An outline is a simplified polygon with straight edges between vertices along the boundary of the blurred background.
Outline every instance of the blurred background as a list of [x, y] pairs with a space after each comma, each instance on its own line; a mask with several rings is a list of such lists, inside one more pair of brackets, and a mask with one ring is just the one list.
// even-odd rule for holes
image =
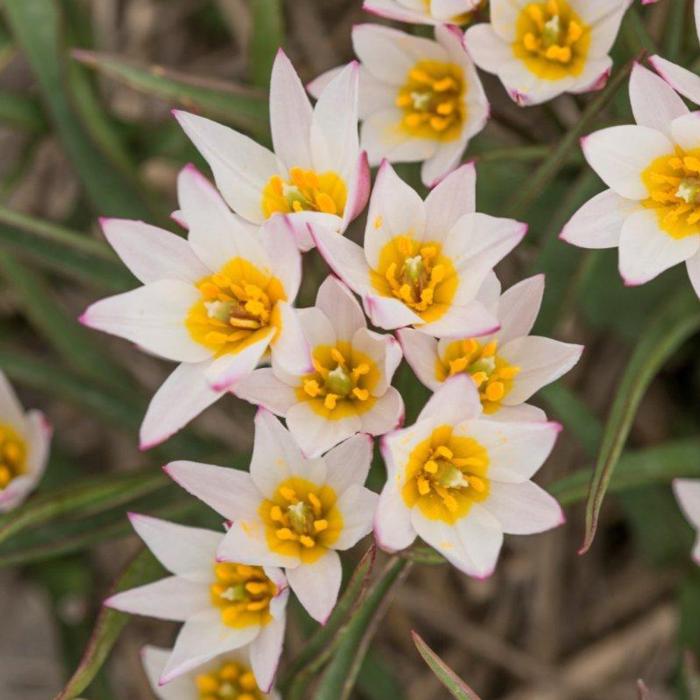
[[[104, 243], [96, 221], [101, 214], [141, 219], [178, 231], [168, 216], [175, 207], [175, 177], [189, 161], [207, 169], [169, 113], [175, 105], [197, 111], [268, 142], [266, 92], [273, 51], [282, 43], [305, 82], [352, 57], [351, 25], [374, 20], [353, 0], [3, 0], [0, 14], [0, 365], [17, 387], [26, 406], [42, 408], [55, 426], [53, 455], [39, 492], [69, 493], [106, 476], [122, 486], [123, 494], [72, 512], [22, 523], [0, 546], [0, 699], [45, 700], [56, 695], [77, 665], [103, 598], [139, 546], [124, 515], [130, 509], [190, 523], [217, 526], [217, 518], [166, 482], [158, 467], [175, 456], [244, 467], [252, 440], [252, 407], [228, 396], [164, 446], [146, 454], [138, 452], [136, 434], [148, 400], [172, 367], [127, 345], [79, 327], [75, 320], [88, 303], [137, 284]], [[465, 154], [477, 160], [479, 210], [496, 215], [515, 215], [531, 224], [529, 237], [498, 271], [505, 287], [538, 271], [547, 273], [547, 290], [537, 332], [587, 345], [582, 363], [563, 381], [534, 400], [565, 427], [555, 452], [537, 478], [567, 505], [568, 525], [542, 536], [508, 538], [497, 573], [488, 581], [476, 582], [445, 565], [417, 566], [394, 598], [363, 666], [355, 697], [367, 700], [425, 700], [447, 695], [417, 654], [409, 634], [413, 628], [486, 700], [622, 700], [637, 697], [636, 678], [644, 678], [654, 699], [689, 697], [685, 680], [693, 676], [693, 654], [700, 652], [700, 571], [690, 561], [692, 534], [673, 500], [669, 484], [672, 475], [700, 475], [700, 340], [692, 337], [666, 359], [641, 404], [591, 551], [577, 556], [583, 535], [583, 500], [610, 404], [630, 357], [651, 320], [672, 312], [677, 289], [689, 287], [680, 266], [640, 289], [625, 289], [616, 271], [616, 251], [586, 252], [557, 241], [558, 231], [577, 207], [603, 186], [583, 163], [575, 136], [553, 161], [551, 156], [585, 115], [587, 130], [630, 120], [625, 78], [607, 98], [563, 96], [541, 108], [521, 109], [512, 104], [496, 79], [482, 75], [494, 117]], [[616, 72], [645, 49], [693, 66], [700, 58], [688, 1], [664, 0], [648, 8], [634, 7], [627, 16], [615, 48]], [[151, 698], [138, 652], [144, 643], [171, 645], [176, 626], [135, 618], [128, 623], [96, 681], [83, 695], [92, 700]], [[411, 422], [428, 395], [404, 365], [395, 380], [406, 398]], [[287, 654], [291, 658], [314, 627], [295, 604], [290, 613]], [[315, 253], [308, 254], [300, 305], [310, 305], [326, 269]], [[554, 162], [556, 174], [532, 189], [532, 176], [544, 162]], [[401, 174], [418, 187], [417, 167], [401, 166]], [[348, 570], [370, 544], [363, 541], [348, 559]], [[376, 489], [383, 480], [379, 461], [371, 474]], [[362, 217], [348, 234], [359, 240], [364, 222]]]

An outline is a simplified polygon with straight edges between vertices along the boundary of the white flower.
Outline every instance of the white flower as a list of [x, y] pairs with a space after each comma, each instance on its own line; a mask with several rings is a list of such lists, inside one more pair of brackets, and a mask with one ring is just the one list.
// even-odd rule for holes
[[48, 458], [52, 429], [41, 411], [32, 410], [25, 413], [12, 387], [3, 372], [0, 370], [0, 513], [11, 510], [21, 504], [36, 486], [44, 473]]
[[411, 546], [417, 535], [466, 574], [481, 578], [489, 576], [495, 568], [504, 534], [531, 534], [551, 529], [565, 521], [557, 501], [530, 480], [550, 453], [560, 429], [558, 424], [538, 421], [516, 422], [493, 421], [480, 418], [481, 406], [475, 384], [462, 374], [445, 382], [429, 401], [413, 426], [383, 437], [382, 451], [387, 467], [387, 482], [381, 494], [375, 517], [375, 536], [380, 546], [391, 552]]
[[[469, 140], [485, 127], [489, 114], [489, 105], [473, 63], [463, 46], [461, 32], [454, 26], [438, 26], [435, 30], [436, 41], [414, 36], [394, 29], [372, 24], [354, 26], [352, 35], [354, 50], [360, 61], [360, 93], [361, 147], [366, 150], [371, 165], [378, 165], [384, 157], [391, 162], [423, 161], [421, 174], [424, 184], [432, 186], [458, 165]], [[313, 95], [320, 94], [340, 69], [334, 69], [315, 80], [308, 88]]]
[[[190, 165], [178, 175], [179, 216], [189, 227], [188, 239], [137, 221], [112, 219], [102, 220], [104, 233], [114, 249], [143, 285], [135, 290], [104, 299], [90, 306], [80, 319], [85, 325], [122, 337], [159, 356], [181, 363], [155, 394], [141, 428], [141, 449], [161, 443], [220, 397], [240, 377], [253, 370], [271, 349], [273, 356], [289, 343], [296, 348], [303, 342], [297, 318], [292, 306], [301, 280], [301, 257], [285, 219], [279, 216], [259, 229], [232, 213], [209, 182]], [[309, 367], [307, 356], [297, 356], [297, 370]]]
[[619, 270], [627, 286], [635, 286], [647, 282], [674, 265], [685, 261], [690, 280], [699, 296], [700, 289], [700, 113], [690, 113], [680, 97], [663, 80], [638, 64], [633, 71], [630, 82], [630, 100], [637, 125], [614, 126], [596, 132], [582, 140], [582, 147], [589, 164], [610, 188], [592, 198], [572, 218], [561, 233], [562, 240], [586, 248], [604, 248], [619, 247]]
[[463, 24], [469, 21], [472, 12], [478, 9], [483, 0], [365, 0], [363, 9], [378, 16], [398, 21], [419, 24], [440, 24], [444, 23]]
[[286, 418], [288, 428], [305, 455], [314, 458], [358, 432], [381, 435], [399, 426], [404, 412], [403, 401], [398, 391], [390, 386], [393, 375], [402, 358], [401, 348], [392, 336], [379, 334], [369, 330], [360, 306], [346, 286], [330, 275], [319, 288], [315, 307], [298, 311], [305, 336], [312, 352], [313, 372], [292, 375], [274, 361], [271, 368], [260, 369], [238, 381], [232, 390], [236, 395]]
[[341, 581], [341, 564], [337, 550], [347, 550], [371, 531], [377, 495], [364, 487], [371, 460], [372, 440], [366, 435], [353, 437], [334, 448], [322, 458], [306, 459], [288, 432], [273, 415], [264, 409], [259, 409], [256, 419], [256, 430], [250, 474], [226, 468], [183, 461], [167, 464], [166, 471], [178, 484], [233, 522], [218, 550], [217, 558], [284, 568], [291, 588], [311, 616], [324, 623], [336, 603]]
[[692, 556], [696, 563], [700, 564], [700, 479], [675, 479], [673, 483], [673, 489], [680, 506], [688, 520], [698, 532]]
[[498, 320], [476, 296], [483, 282], [494, 266], [518, 244], [527, 231], [527, 226], [514, 220], [498, 218], [475, 212], [475, 172], [472, 164], [463, 165], [434, 188], [423, 202], [417, 193], [399, 178], [388, 163], [384, 162], [379, 170], [371, 199], [363, 249], [347, 238], [335, 236], [320, 228], [312, 228], [319, 251], [336, 274], [362, 298], [365, 310], [373, 324], [385, 330], [411, 326], [436, 337], [458, 337], [483, 335], [498, 330]]
[[[654, 55], [649, 60], [658, 73], [678, 92], [698, 106], [700, 103], [700, 76], [690, 70], [680, 66], [658, 55]], [[696, 32], [700, 39], [700, 0], [694, 0], [694, 14], [695, 18]]]
[[477, 296], [498, 319], [500, 330], [489, 336], [437, 340], [423, 333], [410, 329], [399, 330], [398, 334], [406, 359], [421, 382], [435, 392], [447, 378], [460, 374], [468, 374], [477, 386], [484, 413], [490, 417], [510, 420], [545, 419], [544, 413], [539, 409], [525, 403], [536, 391], [559, 378], [573, 367], [580, 358], [583, 347], [529, 334], [540, 310], [544, 288], [544, 275], [538, 275], [522, 281], [500, 295], [500, 283], [493, 273], [487, 279]]
[[490, 23], [478, 24], [468, 29], [465, 35], [465, 43], [476, 64], [485, 71], [496, 74], [514, 101], [521, 105], [533, 105], [543, 103], [565, 92], [582, 93], [602, 88], [606, 83], [613, 63], [608, 54], [616, 38], [622, 18], [632, 0], [490, 0]]
[[217, 560], [216, 553], [224, 535], [218, 532], [179, 525], [147, 516], [130, 514], [130, 519], [135, 530], [155, 556], [172, 575], [164, 579], [113, 595], [104, 602], [106, 606], [125, 612], [184, 623], [178, 635], [173, 649], [160, 672], [158, 683], [163, 685], [223, 654], [250, 644], [249, 659], [258, 684], [266, 693], [271, 688], [281, 652], [285, 626], [285, 611], [288, 595], [286, 580], [280, 569], [240, 563], [224, 563]]
[[180, 111], [173, 112], [180, 124], [211, 167], [218, 187], [224, 198], [234, 211], [252, 223], [261, 224], [275, 214], [289, 214], [301, 248], [305, 250], [311, 247], [305, 222], [312, 221], [342, 233], [350, 222], [363, 210], [369, 193], [370, 177], [365, 154], [360, 152], [357, 129], [358, 67], [353, 63], [340, 73], [326, 88], [313, 109], [297, 74], [285, 54], [280, 49], [274, 63], [270, 89], [270, 118], [274, 153], [246, 136], [206, 118]]
[[153, 692], [159, 700], [195, 700], [199, 699], [219, 700], [281, 700], [281, 696], [275, 689], [266, 694], [260, 690], [251, 669], [244, 649], [226, 653], [187, 673], [164, 685], [158, 683], [172, 650], [163, 649], [148, 645], [141, 650], [142, 662]]

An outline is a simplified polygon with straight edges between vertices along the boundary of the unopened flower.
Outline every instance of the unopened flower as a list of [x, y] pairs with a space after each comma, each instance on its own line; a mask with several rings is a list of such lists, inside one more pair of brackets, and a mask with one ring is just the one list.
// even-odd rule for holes
[[677, 499], [685, 515], [694, 528], [698, 533], [692, 555], [696, 563], [700, 564], [700, 479], [675, 479], [673, 483], [673, 489]]
[[562, 231], [561, 238], [571, 244], [586, 248], [604, 248], [619, 247], [619, 270], [627, 286], [636, 286], [647, 282], [674, 265], [685, 261], [690, 280], [699, 296], [700, 289], [700, 115], [689, 112], [682, 100], [666, 82], [638, 64], [633, 70], [630, 82], [630, 100], [637, 125], [615, 126], [595, 132], [581, 141], [584, 154], [589, 163], [610, 189], [598, 194], [581, 207]]
[[383, 438], [382, 451], [387, 467], [387, 482], [380, 496], [375, 518], [375, 536], [380, 546], [391, 552], [411, 546], [417, 535], [439, 552], [455, 566], [469, 575], [484, 578], [493, 572], [505, 534], [533, 534], [553, 528], [565, 521], [557, 501], [530, 480], [550, 453], [560, 429], [558, 424], [539, 421], [516, 422], [494, 421], [481, 418], [481, 403], [473, 381], [461, 374], [445, 382], [428, 402], [413, 426], [391, 433]]
[[[274, 356], [288, 341], [297, 349], [304, 342], [292, 304], [301, 278], [301, 257], [283, 217], [269, 222], [260, 229], [233, 215], [213, 187], [190, 165], [180, 173], [178, 183], [180, 214], [189, 229], [188, 240], [141, 222], [115, 219], [102, 220], [103, 231], [111, 245], [143, 285], [135, 290], [104, 299], [90, 306], [80, 319], [85, 325], [122, 337], [159, 356], [181, 363], [155, 394], [141, 428], [141, 445], [143, 449], [162, 442], [219, 398], [237, 379], [253, 370], [269, 350]], [[308, 356], [298, 353], [294, 357], [299, 371], [309, 366]]]
[[330, 275], [319, 288], [315, 307], [299, 311], [299, 317], [312, 355], [313, 371], [301, 374], [290, 374], [274, 362], [271, 368], [260, 369], [245, 377], [234, 386], [233, 391], [236, 395], [286, 418], [287, 426], [306, 456], [316, 457], [358, 432], [381, 435], [397, 427], [403, 415], [404, 406], [399, 392], [389, 385], [401, 358], [401, 350], [394, 337], [369, 331], [361, 307], [346, 286]]
[[584, 347], [529, 334], [540, 310], [544, 288], [544, 275], [538, 275], [522, 281], [500, 295], [500, 284], [493, 273], [487, 279], [477, 296], [497, 318], [500, 325], [499, 331], [487, 336], [437, 340], [423, 333], [410, 329], [401, 329], [398, 334], [406, 359], [422, 383], [435, 392], [448, 378], [462, 374], [469, 374], [478, 390], [484, 413], [489, 417], [510, 420], [545, 419], [541, 410], [524, 402], [542, 387], [554, 381], [570, 370], [580, 358]]
[[260, 689], [250, 667], [245, 648], [225, 653], [164, 685], [160, 685], [160, 678], [172, 651], [148, 645], [142, 649], [142, 662], [153, 692], [159, 700], [280, 700], [280, 695], [275, 689], [266, 694]]
[[216, 553], [224, 535], [218, 532], [179, 525], [143, 515], [129, 515], [134, 529], [159, 561], [172, 575], [159, 581], [118, 593], [107, 599], [104, 605], [125, 612], [184, 623], [178, 635], [173, 649], [161, 670], [158, 682], [163, 685], [221, 655], [249, 644], [249, 659], [258, 686], [267, 692], [271, 688], [281, 652], [285, 626], [285, 611], [288, 595], [286, 579], [279, 569], [246, 564], [239, 561], [223, 563], [217, 560]]
[[6, 512], [18, 506], [36, 486], [44, 473], [48, 457], [52, 431], [42, 412], [35, 410], [25, 412], [4, 373], [0, 370], [0, 512]]
[[465, 43], [476, 64], [484, 70], [497, 75], [513, 100], [521, 105], [531, 105], [543, 103], [563, 93], [582, 93], [602, 88], [606, 83], [613, 63], [608, 54], [615, 41], [622, 18], [631, 0], [490, 0], [490, 23], [478, 24], [468, 29], [465, 35]]
[[360, 150], [357, 129], [358, 65], [350, 64], [326, 88], [313, 109], [298, 76], [286, 55], [280, 49], [274, 62], [270, 88], [270, 117], [274, 153], [246, 136], [206, 118], [180, 111], [173, 112], [182, 127], [209, 164], [222, 196], [235, 212], [252, 223], [260, 224], [277, 214], [289, 215], [301, 248], [307, 249], [313, 245], [307, 234], [306, 222], [312, 221], [341, 233], [364, 208], [368, 197], [370, 177], [366, 157]]
[[372, 442], [368, 435], [356, 436], [335, 447], [322, 458], [306, 459], [289, 433], [271, 413], [261, 408], [256, 417], [256, 432], [249, 474], [227, 468], [181, 461], [168, 464], [165, 471], [179, 484], [233, 523], [218, 548], [217, 556], [220, 561], [231, 560], [284, 568], [291, 588], [312, 617], [322, 623], [327, 619], [336, 602], [341, 582], [341, 566], [338, 551], [349, 549], [371, 531], [377, 496], [364, 487], [371, 460]]
[[468, 23], [477, 9], [484, 4], [484, 0], [365, 0], [363, 9], [378, 16], [398, 21], [419, 24], [453, 24], [462, 25]]
[[498, 319], [477, 297], [481, 285], [496, 264], [519, 243], [528, 227], [514, 220], [492, 217], [474, 211], [475, 170], [472, 164], [464, 165], [437, 185], [423, 202], [417, 193], [398, 177], [390, 165], [385, 161], [380, 168], [372, 195], [364, 241], [364, 250], [349, 239], [331, 235], [319, 227], [312, 230], [319, 250], [335, 273], [362, 298], [365, 310], [373, 324], [386, 330], [409, 326], [436, 337], [480, 336], [498, 330]]
[[[421, 174], [424, 184], [432, 186], [457, 166], [470, 139], [484, 128], [489, 115], [489, 105], [474, 66], [462, 43], [461, 33], [456, 27], [436, 26], [434, 41], [375, 24], [363, 24], [354, 27], [352, 35], [354, 50], [360, 62], [360, 95], [361, 145], [366, 151], [371, 165], [378, 165], [384, 158], [393, 163], [423, 161]], [[312, 95], [320, 94], [340, 69], [335, 69], [321, 76], [308, 87]]]

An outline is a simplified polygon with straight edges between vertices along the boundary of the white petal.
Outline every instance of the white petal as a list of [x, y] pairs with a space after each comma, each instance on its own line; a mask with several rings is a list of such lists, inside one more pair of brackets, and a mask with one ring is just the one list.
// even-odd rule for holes
[[694, 290], [697, 296], [700, 297], [700, 251], [686, 260], [687, 272]]
[[516, 484], [493, 482], [488, 497], [482, 504], [498, 521], [504, 533], [508, 534], [525, 535], [543, 532], [559, 526], [565, 522], [565, 517], [559, 503], [549, 494], [531, 481]]
[[627, 216], [638, 208], [637, 203], [621, 196], [612, 190], [607, 189], [591, 198], [573, 215], [560, 234], [560, 239], [577, 246], [592, 249], [616, 247], [619, 243], [622, 228]]
[[465, 46], [474, 61], [482, 70], [496, 74], [506, 62], [514, 62], [514, 55], [511, 47], [497, 35], [491, 23], [480, 23], [471, 27], [466, 31], [464, 40]]
[[542, 303], [545, 281], [544, 275], [539, 274], [523, 280], [509, 288], [500, 298], [498, 309], [498, 317], [501, 327], [498, 333], [498, 341], [501, 346], [516, 338], [527, 336], [530, 332], [536, 320]]
[[264, 525], [256, 514], [250, 518], [239, 519], [231, 525], [220, 545], [217, 554], [218, 560], [270, 567], [293, 567], [299, 564], [298, 558], [287, 556], [274, 552], [268, 547], [266, 534]]
[[290, 408], [286, 417], [289, 429], [304, 454], [310, 458], [319, 456], [337, 444], [361, 431], [362, 425], [360, 418], [355, 414], [351, 414], [342, 418], [330, 420], [319, 414], [306, 401], [297, 404]]
[[675, 479], [673, 482], [673, 489], [677, 499], [686, 517], [696, 528], [700, 528], [700, 480], [696, 479]]
[[421, 383], [433, 391], [437, 390], [441, 383], [436, 376], [436, 369], [439, 359], [437, 350], [438, 346], [437, 340], [429, 335], [410, 328], [405, 328], [397, 331], [397, 336], [403, 349], [404, 357]]
[[[424, 161], [421, 170], [421, 181], [427, 187], [435, 187], [460, 164], [465, 149], [470, 139], [465, 126], [465, 130], [458, 139], [444, 143], [440, 143], [434, 153]], [[484, 116], [475, 132], [481, 130], [485, 124], [486, 116]]]
[[325, 554], [312, 564], [303, 564], [287, 572], [288, 579], [290, 586], [302, 605], [312, 618], [324, 624], [336, 603], [341, 583], [342, 569], [339, 556], [334, 550], [328, 550]]
[[649, 60], [655, 69], [663, 79], [671, 85], [675, 90], [695, 104], [700, 104], [700, 78], [697, 74], [666, 59], [660, 56], [652, 56]]
[[181, 111], [173, 112], [181, 126], [210, 165], [218, 188], [224, 198], [233, 210], [248, 220], [257, 223], [262, 223], [264, 217], [262, 207], [262, 190], [272, 176], [279, 174], [278, 162], [275, 155], [251, 139], [209, 119]]
[[191, 284], [176, 280], [160, 280], [127, 292], [109, 297], [91, 305], [80, 318], [81, 323], [91, 328], [112, 334], [130, 341], [159, 356], [179, 362], [200, 362], [211, 357], [211, 351], [194, 340], [184, 324], [191, 307], [201, 298], [200, 292]]
[[692, 112], [676, 118], [671, 124], [671, 131], [673, 139], [679, 146], [685, 150], [692, 150], [700, 148], [700, 112]]
[[347, 287], [339, 279], [329, 275], [323, 282], [319, 288], [316, 299], [316, 305], [330, 321], [334, 327], [336, 340], [350, 341], [358, 329], [366, 327], [366, 322], [360, 305]]
[[634, 116], [637, 124], [655, 129], [671, 137], [670, 124], [676, 118], [689, 112], [683, 101], [675, 91], [662, 79], [640, 64], [635, 64], [631, 75], [629, 87], [630, 99]]
[[147, 645], [141, 649], [142, 663], [154, 695], [160, 700], [192, 700], [193, 680], [186, 676], [176, 679], [164, 686], [159, 686], [159, 679], [172, 650], [163, 649]]
[[208, 274], [208, 270], [194, 253], [186, 240], [181, 237], [159, 228], [140, 221], [110, 218], [104, 218], [100, 220], [105, 237], [127, 267], [143, 284], [161, 279], [175, 279], [195, 283]]
[[462, 215], [475, 212], [476, 182], [476, 170], [474, 164], [470, 162], [463, 165], [441, 181], [429, 194], [425, 201], [425, 238], [432, 241], [437, 237], [442, 238], [446, 232], [450, 230]]
[[255, 405], [260, 405], [279, 416], [285, 416], [290, 407], [299, 402], [294, 388], [277, 378], [272, 368], [261, 368], [244, 377], [235, 384], [232, 391], [235, 395]]
[[596, 24], [596, 28], [602, 22], [612, 15], [616, 15], [624, 12], [630, 4], [630, 0], [578, 0], [573, 4], [575, 9], [586, 23], [592, 24]]
[[0, 422], [8, 423], [17, 429], [24, 427], [25, 422], [25, 418], [23, 409], [12, 386], [4, 373], [0, 369]]
[[353, 351], [367, 356], [377, 367], [381, 375], [371, 392], [374, 397], [382, 396], [391, 382], [394, 373], [400, 363], [402, 356], [400, 347], [394, 337], [388, 334], [382, 334], [362, 328], [355, 332], [351, 339]]
[[642, 172], [658, 157], [670, 154], [673, 150], [673, 145], [666, 136], [657, 130], [642, 126], [625, 125], [611, 127], [595, 132], [581, 141], [586, 160], [608, 186], [618, 194], [629, 199], [642, 200], [649, 195], [641, 177]]
[[30, 448], [27, 457], [27, 471], [24, 476], [28, 479], [32, 488], [37, 484], [43, 475], [47, 464], [53, 430], [51, 425], [41, 411], [31, 410], [26, 414], [23, 428]]
[[405, 416], [405, 409], [402, 397], [398, 390], [390, 386], [383, 395], [377, 398], [375, 403], [371, 410], [360, 415], [361, 425], [361, 430], [364, 432], [374, 436], [379, 436], [397, 428], [402, 424]]
[[414, 508], [411, 514], [411, 521], [419, 536], [428, 544], [439, 552], [458, 569], [469, 575], [482, 579], [489, 577], [494, 571], [503, 540], [503, 533], [497, 520], [479, 504], [474, 503], [466, 516], [460, 519], [452, 525], [440, 520], [427, 519], [418, 508]]
[[226, 262], [239, 257], [264, 270], [269, 267], [269, 260], [263, 247], [257, 237], [257, 228], [242, 220], [230, 211], [227, 205], [213, 186], [194, 166], [185, 166], [178, 175], [178, 197], [183, 215], [188, 225], [188, 241], [197, 256], [213, 272], [218, 271]]
[[498, 330], [499, 326], [498, 319], [486, 309], [481, 302], [475, 300], [462, 305], [451, 305], [444, 314], [435, 321], [421, 325], [418, 329], [421, 332], [440, 338], [472, 337], [490, 334]]
[[298, 249], [291, 222], [291, 217], [280, 215], [274, 215], [257, 231], [258, 239], [266, 252], [272, 274], [281, 281], [286, 295], [287, 301], [291, 302], [296, 298], [301, 281], [302, 271], [302, 259]]
[[499, 306], [499, 302], [501, 295], [501, 284], [495, 273], [492, 270], [486, 277], [482, 283], [477, 293], [477, 300], [481, 302], [491, 314], [498, 315]]
[[220, 391], [229, 389], [241, 378], [254, 370], [263, 358], [275, 336], [275, 331], [274, 327], [258, 329], [254, 334], [255, 340], [237, 352], [225, 354], [213, 360], [206, 369], [205, 375], [214, 390]]
[[[149, 584], [118, 593], [108, 598], [104, 603], [108, 607], [124, 612], [166, 620], [179, 621], [185, 621], [203, 611], [211, 608], [209, 588], [200, 582], [193, 582], [177, 576], [170, 576]], [[214, 561], [212, 561], [212, 573]]]
[[270, 85], [270, 121], [274, 151], [287, 168], [298, 167], [308, 169], [314, 167], [310, 143], [312, 116], [312, 107], [297, 73], [285, 53], [280, 49], [277, 53], [273, 66]]
[[411, 522], [411, 511], [407, 506], [399, 492], [403, 484], [403, 476], [397, 475], [385, 484], [378, 501], [373, 524], [375, 538], [380, 548], [389, 552], [394, 552], [402, 550], [410, 546], [416, 538], [416, 532]]
[[581, 18], [585, 23], [593, 25], [591, 29], [591, 40], [588, 51], [589, 61], [593, 58], [605, 55], [611, 50], [619, 31], [622, 19], [630, 3], [630, 0], [617, 0], [617, 2], [610, 2], [606, 0], [587, 0], [580, 4], [581, 8], [580, 14]]
[[333, 548], [342, 551], [352, 547], [360, 540], [372, 531], [374, 515], [378, 504], [378, 495], [365, 487], [355, 484], [341, 494], [337, 504], [343, 519], [342, 531], [339, 537], [333, 544]]
[[456, 434], [472, 437], [488, 450], [489, 458], [488, 477], [493, 480], [511, 483], [521, 483], [531, 478], [549, 456], [561, 427], [558, 423], [527, 422], [521, 423], [496, 421], [482, 419], [475, 421], [470, 421], [457, 427]]
[[418, 11], [409, 7], [405, 7], [396, 0], [366, 0], [363, 4], [363, 9], [367, 12], [376, 16], [401, 22], [420, 24], [434, 24], [438, 21], [428, 15], [426, 11]]
[[171, 373], [152, 398], [140, 428], [140, 449], [147, 450], [165, 441], [220, 398], [224, 392], [214, 390], [206, 378], [206, 371], [210, 364], [210, 360], [202, 363], [182, 363]]
[[489, 415], [489, 420], [509, 422], [519, 422], [530, 421], [547, 422], [547, 415], [543, 410], [531, 404], [524, 403], [516, 406], [506, 406], [502, 405], [495, 413]]
[[364, 485], [371, 465], [373, 449], [373, 441], [367, 434], [359, 434], [341, 443], [327, 452], [323, 458], [327, 466], [327, 478], [326, 483], [338, 494], [343, 494], [351, 485]]
[[371, 187], [371, 177], [367, 153], [363, 151], [358, 155], [355, 167], [349, 176], [348, 195], [340, 230], [341, 233], [345, 231], [350, 222], [362, 213], [366, 207]]
[[[273, 685], [283, 647], [286, 622], [284, 618], [274, 619], [261, 628], [259, 635], [251, 644], [249, 652], [252, 669], [259, 687], [264, 692], [269, 692]], [[286, 590], [284, 596], [289, 595]]]
[[312, 371], [311, 351], [306, 340], [299, 315], [296, 309], [287, 302], [278, 302], [276, 309], [278, 313], [279, 331], [271, 342], [271, 352], [273, 365], [279, 368], [287, 374], [304, 374]]
[[499, 353], [507, 361], [520, 369], [513, 382], [513, 387], [504, 398], [503, 402], [507, 405], [515, 405], [525, 402], [536, 392], [544, 386], [553, 382], [565, 374], [578, 362], [584, 349], [582, 345], [569, 344], [548, 338], [536, 336], [526, 336], [513, 339], [502, 346]]
[[464, 375], [456, 375], [446, 380], [431, 397], [422, 410], [418, 417], [418, 421], [429, 419], [438, 424], [455, 425], [464, 421], [475, 418], [481, 414], [481, 404], [478, 392], [471, 378]]
[[609, 55], [599, 59], [590, 59], [582, 72], [568, 89], [568, 91], [574, 94], [584, 94], [590, 92], [602, 90], [606, 85], [612, 71], [613, 62]]
[[502, 40], [510, 43], [516, 39], [516, 25], [521, 11], [525, 3], [520, 0], [491, 0], [490, 5], [490, 21], [491, 25], [498, 36]]
[[512, 100], [521, 106], [532, 106], [541, 104], [550, 100], [574, 87], [579, 82], [575, 77], [568, 76], [555, 80], [550, 80], [538, 77], [535, 73], [531, 72], [520, 60], [505, 62], [498, 72], [498, 76], [504, 85]]
[[259, 633], [260, 628], [256, 625], [240, 628], [227, 627], [221, 622], [219, 610], [211, 608], [187, 620], [179, 632], [171, 655], [160, 679], [160, 683], [164, 684], [197, 667], [224, 652], [239, 648], [251, 642]]
[[205, 529], [185, 526], [149, 516], [134, 513], [128, 516], [135, 531], [155, 556], [169, 572], [193, 582], [211, 583], [212, 569], [215, 561], [217, 548], [223, 537], [223, 533]]
[[229, 520], [235, 520], [242, 517], [249, 517], [256, 513], [262, 498], [252, 479], [250, 474], [236, 469], [182, 460], [169, 463], [163, 470], [179, 485], [191, 494], [198, 498]]
[[316, 306], [297, 310], [297, 312], [307, 344], [311, 350], [323, 345], [335, 345], [338, 340], [334, 326], [331, 320], [332, 317]]
[[423, 320], [404, 303], [393, 297], [383, 297], [373, 293], [369, 293], [364, 296], [363, 301], [365, 311], [374, 325], [385, 330], [391, 330], [409, 325], [423, 325]]
[[619, 268], [626, 285], [633, 286], [644, 284], [675, 265], [687, 260], [697, 253], [700, 247], [700, 235], [692, 235], [677, 240], [660, 229], [657, 214], [653, 210], [643, 209], [628, 217], [623, 227], [619, 248]]

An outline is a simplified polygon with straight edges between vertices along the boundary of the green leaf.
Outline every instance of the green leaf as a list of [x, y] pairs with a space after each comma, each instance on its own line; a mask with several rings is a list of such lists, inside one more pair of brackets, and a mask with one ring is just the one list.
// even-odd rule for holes
[[688, 338], [700, 329], [700, 309], [695, 295], [684, 290], [682, 294], [672, 298], [670, 303], [664, 306], [642, 333], [618, 387], [613, 393], [614, 398], [611, 410], [606, 424], [602, 443], [591, 485], [586, 507], [586, 531], [581, 553], [588, 551], [594, 539], [601, 507], [611, 478], [625, 444], [638, 408], [650, 383], [665, 363]]
[[[131, 174], [125, 172], [121, 164], [112, 160], [113, 142], [106, 144], [95, 139], [96, 132], [93, 105], [87, 105], [92, 115], [86, 122], [80, 112], [80, 105], [86, 104], [84, 86], [79, 86], [78, 95], [74, 89], [75, 82], [70, 80], [71, 72], [67, 63], [62, 32], [62, 16], [56, 0], [4, 0], [4, 10], [14, 37], [24, 52], [37, 79], [42, 97], [68, 156], [72, 162], [94, 207], [104, 214], [149, 218], [150, 210]], [[101, 129], [107, 128], [103, 122]]]
[[143, 66], [112, 55], [83, 50], [74, 50], [72, 54], [78, 61], [108, 77], [141, 92], [163, 99], [182, 107], [205, 115], [266, 138], [268, 133], [268, 118], [267, 93], [261, 90], [204, 77], [190, 75], [158, 66]]
[[0, 123], [19, 130], [35, 134], [40, 134], [46, 132], [47, 124], [40, 106], [34, 99], [25, 95], [0, 89]]
[[373, 584], [363, 602], [340, 634], [335, 654], [322, 675], [313, 696], [315, 700], [347, 700], [350, 696], [369, 645], [388, 604], [389, 597], [408, 572], [411, 564], [406, 560], [394, 556], [387, 564], [380, 578]]
[[679, 62], [685, 30], [690, 18], [688, 11], [689, 7], [686, 0], [677, 0], [669, 4], [668, 15], [665, 24], [665, 31], [663, 57], [675, 63]]
[[[55, 700], [71, 700], [79, 696], [90, 684], [107, 659], [107, 658], [130, 616], [125, 613], [103, 607], [99, 614], [89, 642], [80, 664], [62, 691], [56, 696]], [[114, 586], [113, 593], [124, 591], [153, 581], [162, 574], [162, 567], [148, 550], [142, 550], [126, 568]]]
[[418, 651], [435, 675], [456, 700], [480, 700], [479, 696], [461, 679], [457, 675], [427, 644], [416, 631], [411, 632], [413, 641]]
[[441, 554], [432, 548], [424, 545], [417, 544], [401, 552], [399, 556], [417, 564], [432, 566], [445, 564], [447, 561]]
[[281, 0], [251, 0], [253, 29], [250, 47], [250, 61], [251, 77], [254, 84], [261, 87], [265, 87], [269, 84], [272, 67], [277, 50], [283, 45], [284, 37], [284, 20]]

